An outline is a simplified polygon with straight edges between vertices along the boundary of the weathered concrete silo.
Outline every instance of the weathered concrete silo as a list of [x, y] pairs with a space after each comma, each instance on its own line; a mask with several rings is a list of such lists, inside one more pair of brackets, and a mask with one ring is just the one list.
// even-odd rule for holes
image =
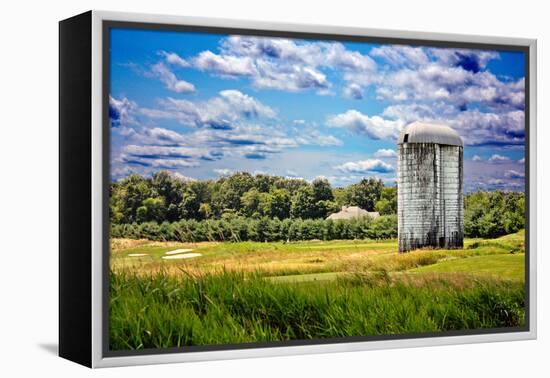
[[398, 228], [399, 252], [404, 252], [423, 247], [448, 248], [462, 248], [464, 228], [463, 215], [463, 142], [458, 133], [448, 126], [414, 122], [406, 127], [401, 133], [398, 142]]

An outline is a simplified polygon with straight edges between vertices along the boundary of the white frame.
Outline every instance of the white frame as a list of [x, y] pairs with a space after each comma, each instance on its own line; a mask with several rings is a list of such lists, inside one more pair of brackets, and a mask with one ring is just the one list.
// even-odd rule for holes
[[[353, 351], [489, 342], [536, 339], [537, 320], [536, 291], [537, 213], [537, 148], [536, 111], [537, 41], [533, 39], [514, 38], [372, 29], [365, 28], [262, 22], [237, 20], [99, 11], [92, 11], [92, 367], [105, 367], [214, 360]], [[530, 148], [529, 173], [530, 177], [529, 188], [530, 207], [529, 212], [529, 299], [529, 317], [530, 331], [520, 332], [449, 336], [391, 340], [261, 348], [157, 354], [111, 357], [103, 357], [102, 349], [103, 325], [102, 306], [103, 286], [102, 220], [103, 134], [102, 47], [102, 24], [103, 20], [163, 24], [219, 27], [343, 35], [352, 35], [373, 37], [419, 39], [430, 41], [436, 41], [514, 45], [529, 47], [530, 61], [530, 107], [529, 144]]]

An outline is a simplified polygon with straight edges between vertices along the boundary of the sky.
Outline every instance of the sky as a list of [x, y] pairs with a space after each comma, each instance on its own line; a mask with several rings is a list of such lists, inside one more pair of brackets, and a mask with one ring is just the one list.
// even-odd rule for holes
[[524, 190], [525, 114], [524, 56], [522, 52], [439, 48], [420, 46], [214, 34], [190, 32], [175, 32], [111, 28], [109, 113], [111, 134], [111, 178], [115, 181], [134, 173], [148, 176], [159, 170], [169, 170], [182, 179], [196, 180], [211, 179], [241, 171], [299, 178], [310, 181], [318, 177], [325, 177], [336, 187], [351, 185], [366, 177], [376, 177], [393, 186], [396, 180], [396, 142], [400, 131], [410, 122], [419, 121], [449, 125], [460, 134], [464, 142], [464, 190]]

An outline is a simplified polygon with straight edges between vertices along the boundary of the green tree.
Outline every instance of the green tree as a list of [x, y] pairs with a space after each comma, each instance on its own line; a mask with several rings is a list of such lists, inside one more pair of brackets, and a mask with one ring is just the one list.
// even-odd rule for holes
[[304, 186], [299, 189], [295, 195], [292, 200], [291, 207], [291, 213], [292, 217], [306, 219], [315, 217], [317, 208], [313, 188], [309, 186]]
[[261, 197], [260, 198], [260, 193], [257, 188], [253, 188], [248, 191], [244, 193], [240, 200], [241, 206], [240, 213], [247, 217], [251, 217], [255, 215], [259, 214], [259, 209]]
[[362, 179], [359, 183], [349, 186], [347, 192], [347, 201], [349, 205], [357, 206], [368, 211], [374, 211], [375, 204], [380, 198], [383, 186], [383, 181], [372, 178], [367, 179]]
[[179, 205], [179, 211], [181, 218], [186, 219], [195, 219], [199, 218], [200, 199], [198, 197], [195, 192], [191, 187], [187, 187], [183, 192], [182, 199]]
[[146, 221], [155, 221], [160, 223], [164, 221], [166, 212], [165, 203], [164, 197], [158, 197], [150, 198], [152, 197], [143, 200], [143, 205], [146, 209], [145, 213]]
[[328, 180], [325, 178], [317, 177], [312, 183], [315, 201], [333, 201], [334, 197], [331, 186]]
[[[140, 221], [137, 216], [137, 209], [142, 206], [144, 200], [150, 197], [152, 193], [150, 185], [147, 179], [136, 174], [132, 174], [120, 182], [120, 204], [125, 222], [130, 223]], [[143, 210], [141, 210], [142, 214], [143, 216]]]
[[210, 218], [212, 214], [212, 210], [210, 204], [208, 203], [201, 203], [199, 207], [199, 214], [200, 214], [202, 219], [208, 219]]
[[397, 187], [384, 187], [381, 192], [380, 199], [376, 202], [375, 209], [378, 212], [382, 215], [397, 214]]
[[268, 197], [268, 201], [269, 215], [274, 218], [277, 218], [281, 220], [290, 217], [291, 201], [290, 195], [286, 189], [275, 189], [270, 192], [270, 196]]

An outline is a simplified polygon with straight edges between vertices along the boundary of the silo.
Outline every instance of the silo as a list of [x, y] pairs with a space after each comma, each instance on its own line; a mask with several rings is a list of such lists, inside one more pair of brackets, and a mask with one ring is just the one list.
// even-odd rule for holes
[[463, 141], [456, 131], [445, 125], [441, 125], [415, 122], [404, 128], [399, 137], [398, 144], [398, 230], [399, 252], [404, 252], [423, 247], [446, 248], [462, 248], [464, 231], [463, 210]]

